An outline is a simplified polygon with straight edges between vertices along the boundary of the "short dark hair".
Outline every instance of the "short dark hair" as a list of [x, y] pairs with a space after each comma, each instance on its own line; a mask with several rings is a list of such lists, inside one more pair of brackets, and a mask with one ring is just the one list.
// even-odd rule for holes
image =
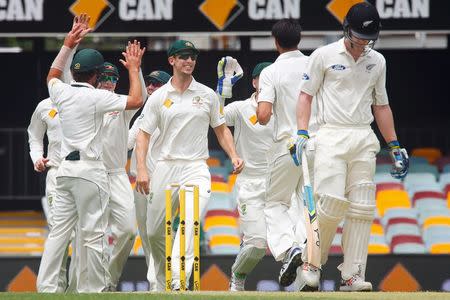
[[278, 43], [280, 47], [287, 49], [297, 47], [301, 39], [301, 27], [297, 20], [293, 19], [282, 19], [275, 23], [272, 28], [272, 35]]
[[97, 70], [90, 70], [92, 71], [82, 72], [72, 72], [72, 76], [75, 81], [78, 82], [84, 82], [86, 83], [95, 75], [99, 76], [100, 74], [101, 73]]

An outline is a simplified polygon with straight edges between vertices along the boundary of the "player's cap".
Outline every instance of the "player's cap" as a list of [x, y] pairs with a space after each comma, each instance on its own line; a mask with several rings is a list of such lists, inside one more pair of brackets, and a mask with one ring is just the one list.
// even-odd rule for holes
[[169, 57], [181, 52], [190, 52], [195, 54], [199, 54], [199, 50], [195, 48], [194, 44], [192, 42], [184, 40], [178, 40], [174, 42], [173, 42], [169, 48], [167, 52], [168, 56]]
[[102, 54], [98, 51], [94, 49], [82, 49], [76, 53], [72, 61], [70, 69], [74, 72], [78, 73], [91, 71], [95, 70], [99, 70], [103, 67], [104, 61]]
[[263, 69], [272, 64], [272, 62], [260, 62], [262, 63], [258, 63], [254, 68], [252, 72], [252, 77], [253, 79], [259, 76]]
[[113, 74], [115, 76], [120, 77], [119, 74], [117, 66], [109, 62], [104, 62], [103, 67], [101, 71], [102, 74]]
[[154, 71], [144, 77], [145, 82], [147, 83], [153, 80], [158, 82], [162, 84], [166, 84], [170, 79], [171, 78], [170, 74], [167, 73], [163, 71], [157, 70], [158, 71]]
[[367, 2], [363, 2], [355, 4], [351, 7], [346, 16], [344, 20], [344, 30], [350, 30], [351, 35], [357, 38], [365, 40], [377, 40], [381, 27], [380, 18], [378, 13], [375, 7], [371, 4]]

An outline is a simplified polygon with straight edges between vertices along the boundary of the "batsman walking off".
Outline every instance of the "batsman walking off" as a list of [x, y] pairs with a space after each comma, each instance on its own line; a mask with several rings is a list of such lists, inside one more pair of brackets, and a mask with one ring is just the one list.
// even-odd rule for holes
[[[211, 193], [211, 178], [206, 161], [208, 157], [208, 141], [207, 137], [209, 125], [213, 128], [220, 144], [231, 159], [236, 173], [240, 172], [244, 166], [243, 162], [236, 153], [231, 133], [225, 123], [224, 117], [220, 112], [220, 101], [213, 90], [198, 82], [192, 76], [199, 52], [190, 41], [177, 40], [170, 47], [168, 51], [168, 60], [173, 69], [173, 76], [169, 82], [151, 95], [144, 111], [136, 144], [137, 168], [137, 191], [146, 194], [150, 193], [147, 210], [147, 232], [151, 250], [154, 260], [157, 277], [157, 290], [165, 290], [165, 188], [169, 185], [175, 183], [182, 185], [190, 184], [199, 186], [200, 194], [200, 212], [204, 211]], [[193, 255], [193, 204], [192, 193], [186, 193], [186, 275], [185, 282], [188, 282], [192, 271]], [[146, 163], [150, 137], [158, 127], [162, 143], [160, 156], [156, 164], [154, 175], [150, 180]], [[180, 290], [180, 277], [179, 252], [180, 236], [178, 231], [176, 236], [172, 253], [172, 290]], [[178, 196], [172, 198], [173, 215], [177, 206]]]
[[[375, 118], [381, 133], [390, 148], [394, 164], [391, 174], [397, 178], [403, 178], [408, 172], [408, 157], [405, 149], [401, 149], [395, 131], [393, 117], [385, 87], [386, 77], [386, 63], [383, 55], [372, 49], [380, 30], [380, 18], [376, 9], [369, 3], [363, 2], [352, 6], [344, 19], [344, 38], [336, 42], [318, 49], [310, 56], [308, 68], [303, 77], [303, 82], [299, 99], [297, 115], [299, 131], [307, 131], [313, 95], [318, 103], [320, 128], [316, 135], [315, 178], [315, 188], [321, 244], [321, 256], [322, 264], [326, 263], [330, 246], [339, 223], [345, 217], [342, 241], [344, 261], [339, 267], [342, 276], [340, 291], [372, 291], [371, 283], [365, 281], [365, 276], [370, 230], [375, 211], [375, 185], [373, 181], [376, 163], [375, 157], [380, 148], [379, 143], [370, 125]], [[306, 136], [303, 145], [310, 144]]]

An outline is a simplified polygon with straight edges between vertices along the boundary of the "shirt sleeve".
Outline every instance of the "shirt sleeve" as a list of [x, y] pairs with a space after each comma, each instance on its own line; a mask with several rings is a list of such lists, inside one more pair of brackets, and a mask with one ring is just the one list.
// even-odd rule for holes
[[58, 105], [58, 100], [60, 99], [60, 95], [61, 95], [66, 85], [62, 81], [57, 78], [52, 78], [48, 83], [48, 88], [51, 101], [56, 105]]
[[127, 146], [128, 150], [130, 150], [134, 148], [135, 146], [137, 136], [139, 132], [139, 128], [141, 120], [141, 117], [143, 117], [143, 114], [141, 114], [135, 121], [133, 124], [133, 125], [129, 131]]
[[118, 94], [105, 90], [96, 89], [95, 92], [96, 102], [95, 100], [97, 112], [104, 113], [115, 111], [124, 111], [126, 107], [127, 101], [128, 96]]
[[302, 79], [300, 85], [301, 91], [308, 94], [308, 95], [315, 96], [321, 85], [323, 81], [325, 74], [323, 59], [321, 51], [317, 50], [312, 53], [312, 54], [309, 58], [307, 66], [306, 71], [302, 76]]
[[381, 72], [375, 84], [375, 86], [373, 92], [373, 105], [385, 105], [389, 104], [388, 95], [387, 96], [386, 85], [386, 62], [384, 58], [383, 57], [382, 63], [382, 67]]
[[142, 112], [141, 116], [137, 119], [139, 120], [139, 129], [140, 129], [151, 135], [158, 127], [159, 122], [161, 105], [160, 106], [159, 98], [155, 95], [159, 95], [154, 93], [150, 96], [145, 105]]
[[235, 125], [237, 121], [239, 111], [238, 108], [237, 101], [235, 101], [225, 106], [224, 110], [226, 123], [227, 126], [235, 126]]
[[225, 123], [225, 117], [223, 113], [222, 111], [221, 113], [221, 105], [219, 99], [219, 98], [216, 93], [212, 92], [210, 98], [211, 96], [211, 100], [210, 121], [210, 126], [213, 128], [217, 127]]
[[30, 156], [34, 165], [38, 159], [43, 157], [44, 151], [44, 144], [43, 140], [47, 129], [47, 125], [42, 119], [40, 105], [38, 105], [32, 115], [30, 123], [27, 130], [28, 134], [28, 139], [30, 150]]
[[271, 72], [269, 68], [264, 68], [259, 77], [259, 91], [258, 102], [269, 102], [273, 104], [275, 102], [276, 96], [275, 83]]

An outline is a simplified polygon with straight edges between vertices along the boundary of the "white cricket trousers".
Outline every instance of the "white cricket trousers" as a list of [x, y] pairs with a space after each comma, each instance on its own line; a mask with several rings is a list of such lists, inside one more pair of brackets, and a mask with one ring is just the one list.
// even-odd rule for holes
[[[46, 177], [46, 195], [43, 199], [43, 206], [47, 221], [50, 232], [53, 226], [53, 217], [54, 211], [53, 204], [56, 198], [56, 176], [58, 171], [58, 167], [50, 167], [47, 172]], [[59, 272], [58, 284], [56, 292], [60, 293], [65, 291], [67, 287], [67, 266], [68, 254], [67, 249], [62, 262], [60, 269], [54, 269], [53, 272]]]
[[136, 233], [136, 216], [135, 207], [131, 185], [127, 175], [125, 169], [119, 169], [115, 170], [107, 170], [110, 189], [109, 212], [109, 217], [108, 226], [110, 227], [112, 240], [112, 250], [109, 268], [111, 276], [111, 282], [114, 289], [116, 288], [124, 267], [133, 247]]
[[370, 229], [375, 213], [375, 185], [373, 181], [376, 164], [376, 155], [380, 148], [378, 140], [369, 125], [353, 126], [342, 126], [327, 124], [321, 127], [316, 136], [315, 179], [315, 191], [318, 201], [317, 208], [321, 241], [322, 263], [326, 262], [330, 245], [336, 232], [336, 228], [341, 220], [345, 217], [342, 241], [344, 256], [344, 263], [340, 267], [342, 278], [346, 280], [358, 273], [364, 280], [365, 266], [366, 266]]
[[139, 234], [141, 238], [142, 246], [148, 268], [147, 273], [147, 279], [149, 283], [149, 291], [156, 291], [156, 276], [153, 257], [151, 251], [149, 241], [147, 235], [147, 200], [147, 196], [137, 192], [135, 188], [133, 191], [136, 210], [136, 216]]
[[[266, 180], [266, 205], [264, 211], [266, 219], [267, 231], [267, 240], [269, 248], [275, 259], [279, 261], [284, 259], [287, 250], [294, 246], [304, 248], [304, 240], [299, 240], [296, 234], [297, 228], [305, 228], [305, 222], [303, 214], [298, 216], [297, 222], [302, 222], [302, 224], [293, 223], [288, 211], [291, 206], [293, 193], [299, 194], [301, 190], [302, 178], [302, 170], [301, 166], [296, 166], [288, 149], [289, 141], [287, 138], [279, 142], [274, 143], [268, 152], [268, 170]], [[306, 149], [309, 163], [312, 165], [312, 160], [314, 149], [314, 142], [308, 143]]]
[[[211, 178], [209, 170], [205, 160], [188, 161], [184, 160], [174, 160], [170, 161], [158, 161], [154, 173], [158, 175], [151, 179], [151, 185], [152, 197], [149, 198], [147, 210], [147, 233], [150, 245], [152, 255], [153, 255], [157, 281], [157, 290], [161, 291], [165, 290], [165, 190], [167, 186], [174, 183], [182, 185], [193, 184], [198, 185], [200, 197], [199, 202], [201, 216], [209, 200], [211, 192]], [[190, 277], [192, 270], [194, 248], [193, 245], [193, 194], [187, 191], [186, 196], [186, 283]], [[179, 231], [177, 231], [173, 245], [172, 256], [172, 284], [177, 285], [180, 281], [179, 246], [180, 242]], [[174, 189], [172, 200], [172, 215], [174, 215], [178, 207], [178, 193], [179, 189]]]
[[108, 187], [105, 169], [102, 161], [69, 161], [63, 160], [59, 168], [57, 178], [56, 199], [54, 203], [53, 227], [46, 241], [37, 280], [38, 292], [57, 292], [58, 273], [53, 270], [60, 270], [73, 230], [79, 221], [79, 229], [76, 233], [79, 237], [81, 251], [79, 253], [77, 271], [87, 270], [83, 275], [77, 274], [77, 292], [102, 292], [106, 289], [110, 281], [110, 276], [108, 268], [108, 257], [106, 253], [106, 243], [105, 234], [108, 217], [106, 213], [109, 198]]

